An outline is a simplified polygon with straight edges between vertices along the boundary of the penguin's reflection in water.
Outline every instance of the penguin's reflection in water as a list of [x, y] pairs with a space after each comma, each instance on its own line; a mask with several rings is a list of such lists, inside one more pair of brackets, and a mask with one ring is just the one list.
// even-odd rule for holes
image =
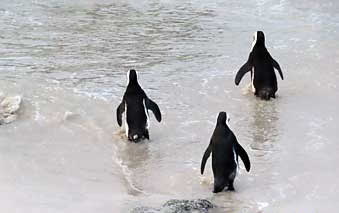
[[264, 102], [259, 100], [255, 100], [252, 107], [252, 113], [249, 115], [253, 117], [253, 120], [250, 124], [249, 130], [251, 131], [253, 141], [250, 146], [255, 152], [256, 156], [258, 157], [262, 156], [263, 157], [272, 152], [275, 151], [276, 147], [277, 147], [276, 143], [279, 137], [279, 130], [277, 124], [279, 120], [279, 114], [277, 108], [278, 103], [275, 101], [268, 102]]

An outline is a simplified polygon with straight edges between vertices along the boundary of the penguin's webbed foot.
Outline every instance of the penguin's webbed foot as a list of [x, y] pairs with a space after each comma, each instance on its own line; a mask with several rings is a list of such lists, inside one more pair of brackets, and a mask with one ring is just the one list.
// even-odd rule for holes
[[146, 129], [144, 133], [144, 138], [148, 139], [149, 141], [149, 133], [147, 129]]
[[228, 189], [226, 190], [231, 191], [235, 191], [234, 184], [233, 186], [234, 181], [235, 180], [231, 181], [230, 180], [228, 187]]
[[228, 186], [228, 191], [235, 191], [235, 189], [233, 185], [234, 184]]

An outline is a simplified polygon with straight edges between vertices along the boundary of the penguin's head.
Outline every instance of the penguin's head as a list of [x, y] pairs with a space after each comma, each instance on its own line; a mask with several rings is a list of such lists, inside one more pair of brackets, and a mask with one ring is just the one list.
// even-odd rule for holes
[[256, 34], [257, 34], [256, 38], [257, 40], [257, 44], [264, 45], [265, 45], [265, 36], [263, 32], [261, 31], [257, 31]]
[[217, 120], [217, 125], [225, 125], [225, 123], [228, 127], [230, 119], [226, 112], [223, 112], [223, 111], [219, 113]]
[[262, 31], [258, 31], [254, 33], [253, 38], [252, 46], [251, 51], [253, 50], [254, 46], [265, 46], [265, 36], [263, 32]]
[[127, 85], [131, 83], [137, 83], [137, 74], [136, 70], [132, 69], [128, 71], [127, 76], [128, 78]]

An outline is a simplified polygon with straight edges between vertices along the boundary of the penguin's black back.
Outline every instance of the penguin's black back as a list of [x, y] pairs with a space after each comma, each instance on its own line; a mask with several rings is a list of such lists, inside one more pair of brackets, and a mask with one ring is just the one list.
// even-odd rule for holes
[[269, 53], [264, 45], [255, 45], [252, 51], [252, 55], [253, 59], [252, 63], [255, 70], [254, 73], [254, 84], [257, 92], [265, 88], [271, 88], [275, 94], [276, 90], [277, 92], [277, 80], [271, 58]]
[[127, 106], [127, 118], [126, 116], [127, 121], [130, 131], [136, 131], [130, 134], [134, 135], [135, 134], [142, 135], [147, 124], [147, 117], [145, 109], [145, 104], [144, 102], [147, 97], [145, 93], [138, 83], [136, 79], [131, 79], [131, 77], [130, 77], [128, 86], [124, 95], [124, 99]]
[[226, 124], [222, 125], [218, 124], [213, 133], [212, 138], [212, 167], [214, 175], [217, 179], [218, 177], [222, 178], [227, 177], [233, 172], [236, 167], [235, 158], [234, 145], [235, 137], [232, 131], [228, 128]]

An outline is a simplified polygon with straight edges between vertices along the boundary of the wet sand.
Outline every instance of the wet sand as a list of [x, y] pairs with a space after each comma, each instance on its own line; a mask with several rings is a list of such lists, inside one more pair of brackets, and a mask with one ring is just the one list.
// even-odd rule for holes
[[[338, 157], [337, 131], [339, 95], [337, 91], [339, 76], [337, 69], [339, 63], [338, 38], [339, 3], [335, 1], [251, 1], [247, 2], [219, 1], [118, 1], [67, 3], [50, 0], [46, 2], [29, 2], [16, 0], [3, 2], [0, 8], [2, 33], [0, 46], [0, 91], [10, 95], [22, 95], [24, 101], [17, 120], [9, 125], [0, 126], [0, 186], [1, 210], [11, 212], [94, 212], [128, 212], [139, 206], [157, 207], [171, 199], [207, 199], [219, 206], [211, 212], [335, 212], [338, 207], [339, 173], [335, 167]], [[251, 173], [247, 173], [242, 164], [235, 182], [236, 192], [212, 193], [213, 177], [210, 160], [206, 165], [204, 177], [199, 174], [200, 162], [214, 128], [218, 111], [227, 111], [231, 116], [231, 128], [249, 155], [252, 165]], [[150, 140], [137, 144], [127, 143], [116, 123], [115, 112], [125, 89], [126, 73], [131, 68], [138, 70], [141, 84], [149, 96], [158, 103], [164, 119], [159, 125], [151, 113]], [[280, 64], [285, 77], [284, 81], [278, 80], [277, 99], [269, 102], [258, 100], [246, 89], [250, 81], [247, 75], [238, 88], [234, 84], [235, 73], [247, 59], [253, 33], [262, 29], [266, 35], [266, 45], [271, 54]]]

